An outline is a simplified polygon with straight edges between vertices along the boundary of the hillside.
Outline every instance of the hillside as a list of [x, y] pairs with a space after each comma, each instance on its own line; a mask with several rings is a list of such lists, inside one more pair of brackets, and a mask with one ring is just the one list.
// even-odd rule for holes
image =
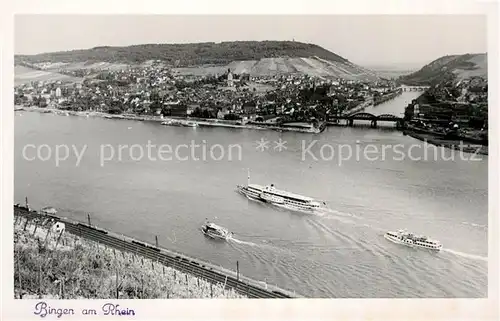
[[103, 46], [90, 49], [38, 54], [39, 55], [19, 55], [15, 57], [16, 62], [25, 61], [33, 63], [42, 61], [53, 62], [80, 62], [84, 61], [135, 64], [151, 60], [162, 60], [180, 66], [188, 66], [210, 64], [227, 64], [233, 61], [250, 60], [258, 60], [264, 58], [287, 57], [307, 57], [314, 56], [331, 61], [347, 62], [347, 60], [317, 45], [288, 41], [239, 41], [237, 42], [174, 44], [147, 44], [122, 47], [115, 47]]
[[408, 75], [400, 77], [399, 80], [403, 83], [409, 85], [432, 85], [446, 80], [453, 79], [459, 80], [474, 77], [480, 77], [487, 78], [487, 56], [486, 52], [481, 54], [452, 55], [441, 57], [426, 65], [419, 70]]
[[377, 74], [365, 68], [355, 65], [344, 58], [316, 45], [289, 41], [242, 41], [236, 42], [181, 44], [157, 44], [139, 45], [124, 47], [97, 47], [91, 49], [39, 54], [28, 56], [24, 55], [15, 57], [16, 64], [28, 63], [30, 65], [43, 63], [43, 70], [55, 72], [62, 70], [89, 69], [122, 69], [128, 66], [145, 65], [155, 60], [160, 60], [174, 68], [179, 74], [190, 75], [223, 74], [229, 68], [237, 74], [247, 73], [253, 76], [264, 76], [295, 73], [321, 77], [332, 77], [353, 80], [374, 81], [379, 79]]
[[331, 77], [349, 80], [375, 81], [379, 79], [377, 74], [369, 70], [349, 62], [330, 61], [316, 57], [304, 57], [288, 58], [279, 57], [275, 58], [263, 58], [259, 60], [253, 60], [233, 61], [228, 64], [216, 66], [203, 66], [179, 68], [174, 68], [179, 74], [190, 75], [223, 74], [228, 68], [236, 74], [246, 73], [252, 76], [271, 76], [281, 74], [304, 74], [316, 77]]

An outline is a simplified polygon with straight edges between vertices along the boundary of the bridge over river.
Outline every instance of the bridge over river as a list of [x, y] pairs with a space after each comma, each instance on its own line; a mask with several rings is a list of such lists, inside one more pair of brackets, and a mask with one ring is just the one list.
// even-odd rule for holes
[[350, 115], [329, 116], [327, 124], [330, 125], [340, 125], [353, 126], [357, 123], [358, 124], [369, 123], [372, 128], [382, 127], [381, 123], [385, 123], [387, 122], [392, 125], [392, 128], [399, 129], [405, 126], [403, 118], [405, 107], [424, 92], [429, 87], [413, 86], [406, 86], [402, 85], [402, 94], [395, 97], [395, 98], [375, 106], [371, 105]]
[[410, 86], [402, 85], [401, 88], [403, 92], [409, 92], [413, 91], [420, 92], [424, 92], [431, 87], [427, 86]]
[[372, 128], [377, 128], [378, 122], [382, 121], [391, 122], [395, 123], [397, 129], [404, 128], [404, 119], [395, 115], [391, 114], [382, 114], [377, 116], [373, 114], [365, 112], [360, 112], [355, 114], [347, 116], [329, 116], [327, 123], [329, 125], [340, 125], [340, 120], [344, 120], [347, 126], [353, 126], [355, 120], [369, 121]]

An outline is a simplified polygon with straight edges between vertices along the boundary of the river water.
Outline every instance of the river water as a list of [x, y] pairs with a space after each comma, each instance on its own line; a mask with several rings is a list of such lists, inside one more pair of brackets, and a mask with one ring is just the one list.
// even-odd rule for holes
[[[379, 297], [487, 297], [488, 156], [459, 155], [457, 151], [426, 149], [424, 143], [395, 131], [362, 127], [330, 127], [319, 135], [239, 129], [166, 127], [156, 123], [17, 112], [15, 118], [15, 202], [23, 203], [26, 195], [33, 209], [51, 205], [58, 209], [60, 215], [85, 222], [90, 212], [93, 224], [152, 243], [157, 235], [161, 246], [235, 270], [237, 260], [241, 274], [312, 297], [374, 298]], [[326, 201], [330, 210], [319, 215], [305, 214], [281, 210], [250, 201], [235, 192], [236, 184], [246, 184], [248, 167], [254, 183], [269, 184]], [[383, 232], [401, 228], [438, 239], [445, 245], [441, 253], [431, 253], [394, 244], [384, 239]], [[215, 242], [204, 237], [199, 230], [206, 217], [236, 233], [235, 240], [225, 243]], [[367, 110], [375, 114], [401, 114], [405, 105], [420, 93], [407, 92], [393, 100]], [[175, 156], [175, 147], [193, 142], [207, 147], [206, 158], [199, 149], [193, 155], [183, 146]], [[56, 145], [65, 145], [71, 148], [69, 158], [55, 165]], [[46, 144], [52, 149], [52, 156], [45, 161], [37, 158], [35, 147]], [[173, 149], [172, 158], [159, 159], [158, 146], [166, 143]], [[349, 157], [348, 147], [355, 156], [357, 150], [375, 149], [366, 157]], [[404, 158], [389, 147], [398, 144], [408, 153]], [[256, 142], [262, 139], [270, 141], [268, 149], [258, 150]], [[72, 148], [80, 151], [87, 146], [79, 164]], [[286, 141], [284, 150], [274, 150], [278, 140]], [[119, 156], [119, 145], [134, 145], [132, 152], [124, 146]], [[39, 156], [45, 159], [48, 149], [43, 147]], [[147, 155], [147, 142], [153, 145], [151, 155]], [[215, 144], [219, 144], [212, 155], [208, 152]], [[146, 156], [139, 159], [141, 146]], [[64, 150], [61, 146], [59, 152], [62, 158]], [[381, 150], [389, 146], [384, 155]]]

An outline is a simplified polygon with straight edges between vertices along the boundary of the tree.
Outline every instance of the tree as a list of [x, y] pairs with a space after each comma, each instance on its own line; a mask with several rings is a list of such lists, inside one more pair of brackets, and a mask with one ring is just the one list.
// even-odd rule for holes
[[414, 116], [414, 105], [412, 104], [410, 105], [408, 105], [405, 109], [404, 120], [407, 121], [411, 120]]

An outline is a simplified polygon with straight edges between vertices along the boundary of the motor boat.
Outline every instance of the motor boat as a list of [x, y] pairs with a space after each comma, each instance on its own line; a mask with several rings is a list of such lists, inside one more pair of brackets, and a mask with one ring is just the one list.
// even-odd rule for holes
[[201, 228], [201, 232], [202, 231], [204, 235], [213, 239], [217, 239], [226, 240], [230, 239], [233, 235], [233, 233], [222, 227], [213, 223], [207, 221]]

